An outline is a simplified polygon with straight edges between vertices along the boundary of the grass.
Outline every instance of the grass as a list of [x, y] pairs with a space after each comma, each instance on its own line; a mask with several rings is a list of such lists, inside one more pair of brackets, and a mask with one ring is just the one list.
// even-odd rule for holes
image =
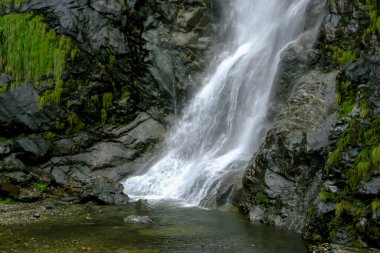
[[[39, 103], [40, 107], [45, 106], [49, 101], [57, 104], [61, 103], [61, 96], [64, 84], [62, 80], [62, 75], [65, 70], [68, 56], [75, 57], [77, 50], [69, 37], [61, 35], [57, 35], [54, 30], [48, 28], [42, 17], [31, 14], [8, 14], [0, 17], [0, 42], [2, 46], [0, 49], [0, 71], [11, 75], [15, 80], [10, 87], [16, 87], [21, 83], [27, 83], [34, 82], [38, 84], [43, 81], [52, 85], [54, 84], [54, 89], [45, 92], [39, 99]], [[12, 1], [2, 1], [3, 5]], [[1, 93], [5, 92], [7, 88], [3, 87]], [[25, 1], [15, 1], [17, 4]]]
[[338, 218], [342, 217], [343, 214], [347, 214], [350, 215], [351, 213], [352, 208], [351, 204], [347, 201], [343, 201], [337, 204], [335, 212], [335, 216]]
[[328, 158], [326, 164], [326, 169], [328, 170], [330, 169], [340, 161], [341, 159], [342, 158], [340, 149], [335, 149], [334, 151], [329, 153]]
[[357, 164], [357, 173], [360, 179], [363, 180], [368, 181], [370, 178], [371, 167], [371, 163], [367, 161], [362, 161]]
[[334, 46], [333, 49], [333, 59], [340, 65], [347, 65], [347, 64], [356, 60], [358, 53], [358, 51], [356, 50], [344, 50], [338, 47]]
[[378, 147], [373, 148], [373, 149], [371, 153], [371, 160], [372, 164], [376, 167], [374, 168], [380, 169], [380, 145], [376, 146]]
[[321, 191], [319, 194], [320, 200], [325, 203], [328, 202], [336, 203], [340, 201], [340, 197], [333, 193], [324, 191]]

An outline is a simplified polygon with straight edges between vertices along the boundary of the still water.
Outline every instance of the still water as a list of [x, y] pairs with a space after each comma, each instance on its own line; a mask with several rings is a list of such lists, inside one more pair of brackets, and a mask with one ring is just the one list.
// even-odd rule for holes
[[66, 215], [58, 214], [41, 218], [40, 222], [28, 225], [4, 227], [0, 227], [0, 252], [58, 252], [62, 253], [79, 252], [112, 252], [116, 253], [139, 252], [178, 252], [253, 253], [307, 253], [306, 247], [299, 235], [269, 226], [261, 224], [251, 224], [236, 211], [207, 210], [193, 207], [185, 208], [166, 203], [157, 205], [148, 215], [153, 220], [153, 224], [149, 225], [125, 224], [122, 219], [127, 216], [136, 213], [135, 209], [117, 206], [99, 206], [93, 205], [64, 207]]

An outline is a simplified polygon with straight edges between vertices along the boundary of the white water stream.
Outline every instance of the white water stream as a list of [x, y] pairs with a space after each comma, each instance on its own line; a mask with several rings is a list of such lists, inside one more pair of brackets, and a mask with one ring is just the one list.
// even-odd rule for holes
[[306, 8], [311, 0], [230, 0], [224, 7], [230, 9], [225, 21], [230, 27], [228, 46], [228, 51], [223, 53], [216, 65], [214, 73], [209, 73], [200, 90], [190, 102], [183, 112], [181, 117], [171, 129], [165, 141], [165, 150], [160, 159], [141, 175], [136, 175], [126, 179], [123, 183], [126, 193], [132, 196], [138, 196], [150, 199], [162, 199], [171, 198], [180, 199], [191, 205], [198, 205], [207, 196], [216, 194], [220, 181], [232, 170], [244, 170], [253, 153], [261, 143], [264, 134], [266, 114], [268, 109], [271, 91], [274, 84], [282, 50], [300, 35], [304, 28]]

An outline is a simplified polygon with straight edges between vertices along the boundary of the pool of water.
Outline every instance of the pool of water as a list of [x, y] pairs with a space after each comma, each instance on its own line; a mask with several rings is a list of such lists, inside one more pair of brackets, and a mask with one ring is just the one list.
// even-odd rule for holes
[[118, 206], [71, 206], [65, 212], [73, 215], [58, 215], [43, 217], [40, 222], [28, 225], [21, 225], [0, 228], [0, 252], [58, 252], [62, 253], [71, 252], [113, 252], [117, 253], [136, 252], [188, 252], [243, 253], [247, 252], [254, 253], [307, 253], [306, 247], [300, 236], [291, 232], [260, 224], [252, 224], [235, 211], [207, 210], [196, 208], [184, 208], [166, 203], [158, 205], [148, 214], [154, 222], [150, 225], [124, 224], [123, 218], [136, 212], [132, 209]]

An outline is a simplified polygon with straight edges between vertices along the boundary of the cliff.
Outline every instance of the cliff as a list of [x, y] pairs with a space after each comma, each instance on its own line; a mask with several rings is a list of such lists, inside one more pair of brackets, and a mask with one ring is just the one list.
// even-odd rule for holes
[[[196, 73], [206, 67], [208, 49], [215, 33], [213, 28], [212, 1], [161, 1], [51, 1], [33, 0], [29, 1], [0, 1], [0, 39], [3, 46], [0, 51], [0, 91], [0, 123], [2, 127], [0, 134], [0, 187], [3, 199], [13, 199], [19, 201], [31, 201], [42, 197], [42, 192], [36, 185], [41, 184], [48, 190], [63, 188], [66, 195], [77, 194], [93, 186], [95, 177], [105, 177], [100, 181], [115, 185], [117, 194], [121, 194], [122, 189], [115, 183], [137, 169], [146, 156], [163, 137], [172, 117], [199, 83]], [[36, 196], [22, 197], [30, 192], [36, 192]], [[86, 194], [80, 199], [86, 199]]]
[[[283, 58], [283, 68], [276, 97], [278, 115], [264, 142], [252, 159], [243, 179], [243, 193], [241, 208], [251, 219], [289, 228], [301, 232], [307, 238], [314, 241], [328, 241], [360, 247], [379, 247], [379, 207], [380, 179], [378, 158], [379, 144], [379, 115], [380, 69], [378, 13], [380, 7], [378, 1], [349, 1], [339, 0], [327, 2], [327, 12], [321, 25], [319, 37], [314, 47], [308, 50], [296, 45], [288, 49]], [[298, 56], [293, 53], [298, 52]]]

